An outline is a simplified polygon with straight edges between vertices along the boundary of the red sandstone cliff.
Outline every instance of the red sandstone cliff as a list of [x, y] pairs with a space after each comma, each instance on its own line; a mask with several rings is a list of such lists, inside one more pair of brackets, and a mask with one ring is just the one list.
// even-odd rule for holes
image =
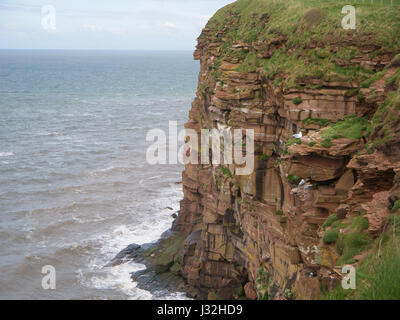
[[[341, 280], [340, 265], [346, 263], [355, 265], [372, 246], [368, 245], [387, 228], [392, 208], [400, 198], [399, 183], [395, 177], [400, 168], [399, 95], [399, 47], [385, 47], [373, 34], [349, 32], [338, 38], [332, 36], [310, 41], [301, 46], [291, 44], [291, 35], [269, 30], [268, 26], [274, 18], [272, 12], [255, 12], [250, 18], [256, 22], [259, 34], [252, 41], [241, 38], [239, 26], [246, 23], [244, 15], [234, 4], [218, 14], [225, 19], [210, 22], [201, 34], [194, 56], [201, 64], [198, 90], [185, 127], [194, 129], [200, 134], [202, 128], [216, 128], [220, 125], [236, 128], [249, 128], [255, 130], [255, 171], [249, 176], [235, 176], [235, 166], [187, 165], [183, 174], [184, 198], [175, 228], [186, 236], [179, 264], [180, 272], [191, 288], [189, 293], [198, 298], [238, 298], [243, 295], [250, 299], [262, 298], [283, 299], [317, 299], [322, 297], [321, 288], [333, 288]], [[264, 65], [278, 53], [305, 61], [304, 70], [328, 59], [347, 70], [366, 69], [366, 78], [327, 75], [296, 77], [294, 86], [284, 82], [295, 73], [282, 67], [272, 74]], [[345, 235], [355, 233], [368, 240], [355, 251]], [[324, 19], [325, 11], [314, 9], [312, 24]], [[306, 10], [295, 31], [301, 32], [311, 12]], [[337, 58], [337, 54], [350, 47], [355, 52], [352, 56]], [[293, 134], [303, 130], [302, 139], [293, 139]], [[323, 57], [316, 57], [310, 52], [323, 52]], [[248, 62], [249, 55], [254, 56], [254, 66]], [[226, 167], [232, 175], [227, 174], [220, 167]], [[362, 85], [362, 81], [370, 81], [368, 86]], [[244, 63], [251, 66], [245, 70]]]

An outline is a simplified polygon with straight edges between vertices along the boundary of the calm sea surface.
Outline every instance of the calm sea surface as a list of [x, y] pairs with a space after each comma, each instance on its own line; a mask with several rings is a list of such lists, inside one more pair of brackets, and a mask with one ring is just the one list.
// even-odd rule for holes
[[[192, 58], [191, 52], [120, 52], [36, 51], [0, 51], [0, 299], [138, 299], [183, 298], [183, 293], [149, 292], [136, 288], [136, 284], [130, 280], [130, 272], [143, 269], [143, 265], [131, 263], [112, 268], [102, 268], [114, 255], [131, 243], [144, 243], [156, 240], [172, 223], [171, 213], [179, 209], [179, 201], [182, 197], [179, 183], [183, 167], [179, 165], [150, 166], [146, 161], [146, 150], [151, 143], [146, 141], [146, 133], [153, 128], [168, 130], [168, 120], [177, 120], [179, 128], [183, 128], [195, 91], [199, 66]], [[51, 265], [56, 268], [56, 290], [42, 290], [42, 266]]]

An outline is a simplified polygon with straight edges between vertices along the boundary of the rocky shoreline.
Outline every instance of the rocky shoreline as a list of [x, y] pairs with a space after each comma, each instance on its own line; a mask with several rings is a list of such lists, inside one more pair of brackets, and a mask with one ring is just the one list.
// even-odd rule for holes
[[[144, 290], [161, 295], [173, 294], [179, 292], [190, 293], [190, 288], [185, 284], [184, 280], [180, 275], [180, 262], [183, 252], [183, 246], [184, 236], [179, 232], [173, 231], [173, 227], [164, 232], [158, 240], [156, 241], [140, 245], [133, 243], [128, 246], [119, 252], [104, 268], [113, 267], [125, 263], [135, 262], [145, 265], [145, 269], [131, 273], [131, 280], [137, 283], [137, 287]], [[174, 213], [172, 216], [176, 222], [177, 213]]]

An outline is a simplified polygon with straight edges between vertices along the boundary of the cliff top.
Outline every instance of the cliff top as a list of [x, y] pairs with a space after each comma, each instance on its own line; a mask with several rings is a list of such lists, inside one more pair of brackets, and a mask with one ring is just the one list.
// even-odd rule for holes
[[356, 81], [358, 85], [369, 78], [373, 72], [366, 66], [356, 66], [350, 62], [358, 59], [363, 60], [366, 55], [372, 60], [377, 60], [386, 54], [390, 55], [390, 60], [400, 49], [400, 1], [395, 0], [382, 2], [377, 0], [372, 3], [352, 3], [356, 8], [356, 29], [346, 31], [342, 26], [342, 19], [347, 15], [342, 13], [342, 8], [349, 3], [343, 1], [299, 0], [239, 0], [222, 8], [211, 18], [199, 39], [199, 45], [202, 46], [202, 39], [222, 44], [219, 57], [230, 57], [233, 63], [241, 63], [236, 71], [249, 72], [261, 68], [269, 78], [286, 87], [295, 87], [308, 79], [322, 79], [326, 81]]

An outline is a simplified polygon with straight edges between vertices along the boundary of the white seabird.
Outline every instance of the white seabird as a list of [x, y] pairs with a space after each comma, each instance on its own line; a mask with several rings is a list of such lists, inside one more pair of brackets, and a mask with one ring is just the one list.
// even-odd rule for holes
[[294, 133], [293, 137], [298, 139], [302, 138], [303, 134], [302, 136], [302, 131], [299, 132], [301, 133], [295, 134]]

